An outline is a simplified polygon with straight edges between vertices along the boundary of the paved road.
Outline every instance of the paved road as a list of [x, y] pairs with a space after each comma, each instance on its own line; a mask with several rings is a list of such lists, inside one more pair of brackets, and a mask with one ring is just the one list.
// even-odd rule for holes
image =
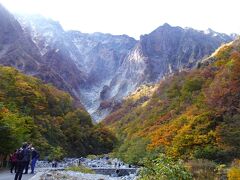
[[[0, 173], [0, 180], [14, 180], [14, 178], [15, 174], [13, 172], [12, 175], [9, 171], [5, 170], [1, 170]], [[28, 180], [34, 175], [30, 174], [23, 174], [22, 179], [23, 180]]]

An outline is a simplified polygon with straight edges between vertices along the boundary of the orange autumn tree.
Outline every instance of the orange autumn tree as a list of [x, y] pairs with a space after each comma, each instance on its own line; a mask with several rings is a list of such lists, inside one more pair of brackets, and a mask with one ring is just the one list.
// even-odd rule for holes
[[[240, 92], [240, 38], [232, 43], [224, 46], [202, 63], [195, 69], [188, 72], [181, 72], [160, 82], [158, 88], [144, 101], [137, 103], [140, 98], [135, 100], [130, 96], [119, 109], [106, 118], [105, 123], [116, 132], [122, 143], [119, 148], [121, 150], [123, 146], [128, 155], [123, 156], [121, 151], [121, 157], [138, 156], [133, 152], [127, 151], [128, 147], [133, 146], [137, 137], [138, 141], [146, 142], [143, 148], [147, 149], [145, 157], [157, 152], [162, 152], [175, 157], [187, 159], [198, 158], [204, 158], [220, 162], [227, 162], [240, 157], [239, 151], [240, 145], [240, 133], [239, 129], [240, 121]], [[141, 159], [139, 155], [139, 159], [135, 158], [135, 164]], [[129, 102], [136, 106], [128, 106]], [[116, 151], [117, 156], [119, 151]]]

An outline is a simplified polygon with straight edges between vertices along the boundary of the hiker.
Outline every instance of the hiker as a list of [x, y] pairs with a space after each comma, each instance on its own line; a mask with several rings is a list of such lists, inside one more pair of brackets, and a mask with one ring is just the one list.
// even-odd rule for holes
[[116, 169], [115, 172], [116, 177], [119, 177], [120, 171], [119, 169]]
[[26, 157], [25, 162], [26, 160], [25, 169], [24, 167], [25, 171], [24, 174], [28, 174], [28, 171], [31, 157], [31, 150], [32, 144], [31, 144], [27, 146], [26, 150], [26, 154], [25, 159]]
[[78, 166], [82, 165], [81, 164], [81, 159], [82, 158], [78, 159]]
[[57, 161], [55, 160], [52, 161], [52, 166], [53, 168], [57, 168]]
[[32, 154], [31, 167], [31, 174], [34, 174], [34, 171], [36, 163], [40, 156], [38, 152], [35, 150], [36, 149], [32, 147], [31, 150], [32, 150]]
[[14, 150], [16, 151], [12, 154], [10, 154], [10, 161], [11, 167], [10, 168], [10, 172], [13, 173], [13, 168], [15, 173], [16, 173], [17, 163], [17, 151], [19, 150]]
[[23, 172], [26, 166], [29, 156], [30, 152], [28, 148], [28, 144], [27, 143], [23, 143], [23, 144], [22, 148], [19, 149], [16, 154], [17, 154], [17, 172], [16, 172], [14, 180], [21, 180]]

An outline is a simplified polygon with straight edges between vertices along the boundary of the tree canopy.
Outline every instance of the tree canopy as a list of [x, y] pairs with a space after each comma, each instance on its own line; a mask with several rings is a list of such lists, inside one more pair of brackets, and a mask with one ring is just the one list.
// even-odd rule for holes
[[32, 143], [39, 150], [42, 155], [42, 157], [50, 155], [55, 151], [57, 152], [61, 150], [60, 154], [64, 153], [68, 156], [84, 156], [88, 154], [99, 154], [108, 152], [112, 150], [116, 139], [108, 129], [102, 126], [93, 125], [91, 118], [87, 112], [80, 107], [75, 107], [73, 98], [68, 94], [62, 91], [61, 91], [49, 84], [43, 84], [41, 80], [33, 77], [24, 75], [13, 68], [0, 66], [0, 143], [0, 154], [5, 155], [11, 153], [17, 148], [19, 148], [24, 141]]

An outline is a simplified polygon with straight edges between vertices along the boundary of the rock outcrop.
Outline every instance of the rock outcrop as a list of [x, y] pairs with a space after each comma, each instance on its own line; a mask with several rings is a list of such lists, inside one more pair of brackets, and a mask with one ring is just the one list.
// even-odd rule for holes
[[133, 91], [142, 84], [156, 83], [156, 82], [165, 77], [176, 72], [193, 68], [198, 64], [198, 62], [205, 58], [215, 51], [221, 44], [231, 41], [233, 37], [223, 34], [215, 32], [209, 28], [207, 31], [200, 31], [189, 28], [173, 27], [168, 24], [164, 24], [149, 34], [141, 36], [140, 40], [124, 60], [116, 75], [109, 84], [108, 93], [108, 102], [109, 106], [107, 107], [100, 106], [96, 112], [97, 116], [106, 116], [112, 109], [112, 105], [121, 100], [127, 95]]

